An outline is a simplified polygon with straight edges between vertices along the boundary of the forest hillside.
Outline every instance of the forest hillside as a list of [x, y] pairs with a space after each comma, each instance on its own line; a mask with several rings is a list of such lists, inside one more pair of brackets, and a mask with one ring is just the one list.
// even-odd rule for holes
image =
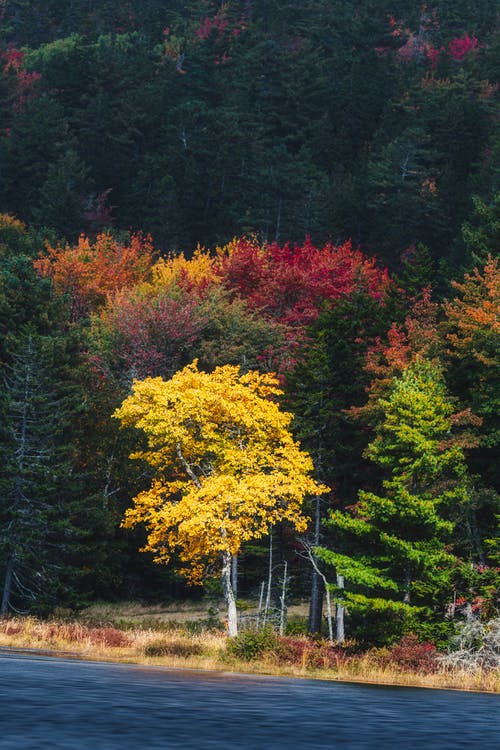
[[500, 581], [500, 266], [500, 17], [494, 0], [416, 3], [405, 0], [307, 0], [164, 1], [2, 0], [0, 15], [0, 613], [49, 613], [56, 607], [78, 608], [98, 599], [169, 600], [223, 594], [234, 608], [248, 598], [267, 606], [300, 599], [310, 600], [309, 632], [321, 630], [325, 598], [336, 621], [337, 637], [381, 644], [411, 632], [444, 644], [460, 619], [496, 616]]

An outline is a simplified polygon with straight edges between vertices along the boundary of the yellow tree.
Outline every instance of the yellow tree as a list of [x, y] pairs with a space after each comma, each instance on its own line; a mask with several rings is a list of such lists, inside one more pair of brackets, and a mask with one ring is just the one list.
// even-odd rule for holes
[[143, 550], [154, 552], [156, 562], [167, 564], [173, 552], [177, 552], [183, 564], [181, 573], [193, 583], [200, 582], [204, 576], [220, 571], [228, 615], [229, 636], [237, 635], [237, 618], [235, 600], [231, 584], [231, 558], [239, 552], [242, 542], [263, 537], [276, 522], [287, 521], [298, 531], [304, 531], [308, 522], [302, 512], [302, 502], [306, 494], [326, 493], [327, 488], [316, 483], [310, 476], [313, 467], [311, 459], [293, 439], [289, 429], [293, 415], [281, 411], [276, 399], [281, 394], [276, 376], [252, 371], [241, 375], [238, 367], [226, 365], [209, 374], [199, 370], [195, 361], [166, 381], [156, 377], [134, 382], [132, 393], [114, 413], [124, 426], [131, 426], [143, 431], [147, 438], [148, 449], [131, 454], [131, 458], [142, 459], [153, 467], [155, 475], [150, 488], [134, 498], [134, 506], [127, 511], [123, 524], [127, 528], [144, 522], [148, 532], [147, 543]]

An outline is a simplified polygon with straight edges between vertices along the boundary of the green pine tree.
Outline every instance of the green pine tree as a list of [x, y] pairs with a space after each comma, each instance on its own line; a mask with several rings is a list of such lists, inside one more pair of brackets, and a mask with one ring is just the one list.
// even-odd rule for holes
[[69, 400], [54, 381], [49, 359], [55, 354], [54, 342], [36, 335], [29, 334], [20, 340], [9, 364], [3, 368], [4, 384], [2, 391], [2, 428], [0, 482], [2, 501], [0, 509], [0, 571], [3, 576], [0, 615], [12, 611], [25, 611], [33, 608], [42, 609], [61, 601], [68, 590], [69, 560], [74, 546], [79, 544], [83, 533], [72, 524], [73, 510], [71, 500], [71, 469], [64, 433], [69, 417]]
[[335, 531], [339, 551], [320, 549], [318, 555], [335, 567], [346, 583], [345, 603], [349, 611], [357, 611], [372, 616], [377, 610], [388, 618], [384, 625], [387, 636], [394, 629], [407, 627], [418, 619], [441, 616], [451, 596], [453, 573], [459, 562], [450, 550], [455, 521], [468, 503], [467, 479], [463, 451], [451, 435], [453, 406], [447, 394], [440, 370], [428, 361], [419, 359], [396, 379], [387, 398], [379, 401], [383, 415], [366, 455], [386, 473], [381, 493], [360, 491], [358, 501], [351, 513], [333, 512], [327, 524]]

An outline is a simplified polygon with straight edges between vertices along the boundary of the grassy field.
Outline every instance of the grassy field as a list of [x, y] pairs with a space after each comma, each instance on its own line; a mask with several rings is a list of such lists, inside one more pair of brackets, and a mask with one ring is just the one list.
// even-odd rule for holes
[[[229, 641], [224, 630], [213, 626], [217, 619], [212, 610], [194, 604], [146, 607], [136, 603], [118, 605], [96, 605], [82, 612], [77, 619], [61, 616], [57, 619], [45, 621], [30, 617], [13, 617], [0, 620], [0, 647], [19, 649], [40, 649], [48, 653], [62, 653], [69, 658], [144, 664], [167, 667], [251, 673], [385, 684], [500, 692], [500, 674], [490, 671], [467, 673], [444, 669], [431, 653], [411, 641], [402, 649], [374, 649], [364, 653], [357, 653], [302, 636], [288, 636], [280, 638], [270, 631], [246, 631], [234, 641]], [[299, 606], [295, 617], [301, 617]]]

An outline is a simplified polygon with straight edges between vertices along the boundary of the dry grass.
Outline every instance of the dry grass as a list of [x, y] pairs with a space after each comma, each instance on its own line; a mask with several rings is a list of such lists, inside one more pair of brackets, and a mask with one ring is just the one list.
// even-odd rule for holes
[[131, 624], [138, 625], [145, 621], [154, 621], [167, 625], [172, 624], [176, 626], [192, 620], [207, 619], [210, 607], [204, 602], [178, 602], [171, 604], [146, 605], [133, 601], [131, 602], [122, 602], [118, 604], [106, 603], [96, 603], [82, 611], [81, 616], [82, 621], [103, 622], [130, 621]]
[[[221, 632], [207, 632], [197, 635], [188, 635], [178, 630], [165, 631], [159, 640], [159, 631], [140, 627], [124, 631], [112, 626], [94, 627], [77, 622], [40, 621], [33, 617], [0, 619], [0, 646], [21, 649], [42, 649], [46, 651], [62, 651], [68, 655], [81, 658], [142, 663], [147, 664], [162, 664], [174, 667], [178, 666], [208, 669], [217, 668], [220, 658], [225, 652], [225, 635]], [[165, 646], [164, 652], [166, 656], [148, 656], [150, 646], [160, 642]], [[187, 658], [184, 654], [190, 654]]]
[[340, 666], [336, 672], [336, 679], [341, 680], [394, 685], [447, 689], [494, 692], [500, 692], [500, 676], [499, 672], [478, 671], [474, 675], [464, 672], [441, 669], [429, 674], [398, 668], [391, 665], [380, 666], [371, 652]]
[[[54, 621], [41, 621], [31, 617], [0, 619], [0, 647], [23, 649], [40, 649], [64, 653], [77, 658], [138, 663], [148, 665], [222, 671], [231, 671], [383, 684], [496, 692], [500, 692], [500, 673], [480, 670], [473, 674], [441, 669], [427, 674], [398, 666], [380, 658], [380, 653], [375, 651], [360, 655], [338, 656], [339, 650], [329, 651], [326, 645], [321, 647], [304, 638], [286, 639], [249, 662], [234, 656], [226, 651], [227, 638], [223, 631], [207, 630], [191, 635], [181, 626], [169, 627], [161, 632], [156, 629], [138, 627], [124, 631], [110, 625], [99, 627], [76, 622]], [[169, 613], [157, 611], [158, 617]], [[147, 619], [153, 615], [148, 607]], [[193, 608], [185, 611], [193, 616]]]
[[[184, 624], [198, 621], [202, 622], [213, 617], [214, 613], [220, 613], [220, 619], [224, 620], [225, 606], [223, 602], [214, 603], [202, 600], [198, 602], [175, 602], [168, 604], [147, 605], [135, 601], [115, 603], [98, 602], [83, 610], [80, 616], [81, 621], [94, 623], [129, 624], [135, 626], [143, 624], [157, 624], [168, 629], [169, 626], [175, 628]], [[304, 602], [291, 605], [287, 608], [288, 617], [292, 619], [299, 617], [307, 618], [308, 612], [308, 603]], [[250, 601], [246, 603], [243, 615], [257, 615], [257, 602]]]

